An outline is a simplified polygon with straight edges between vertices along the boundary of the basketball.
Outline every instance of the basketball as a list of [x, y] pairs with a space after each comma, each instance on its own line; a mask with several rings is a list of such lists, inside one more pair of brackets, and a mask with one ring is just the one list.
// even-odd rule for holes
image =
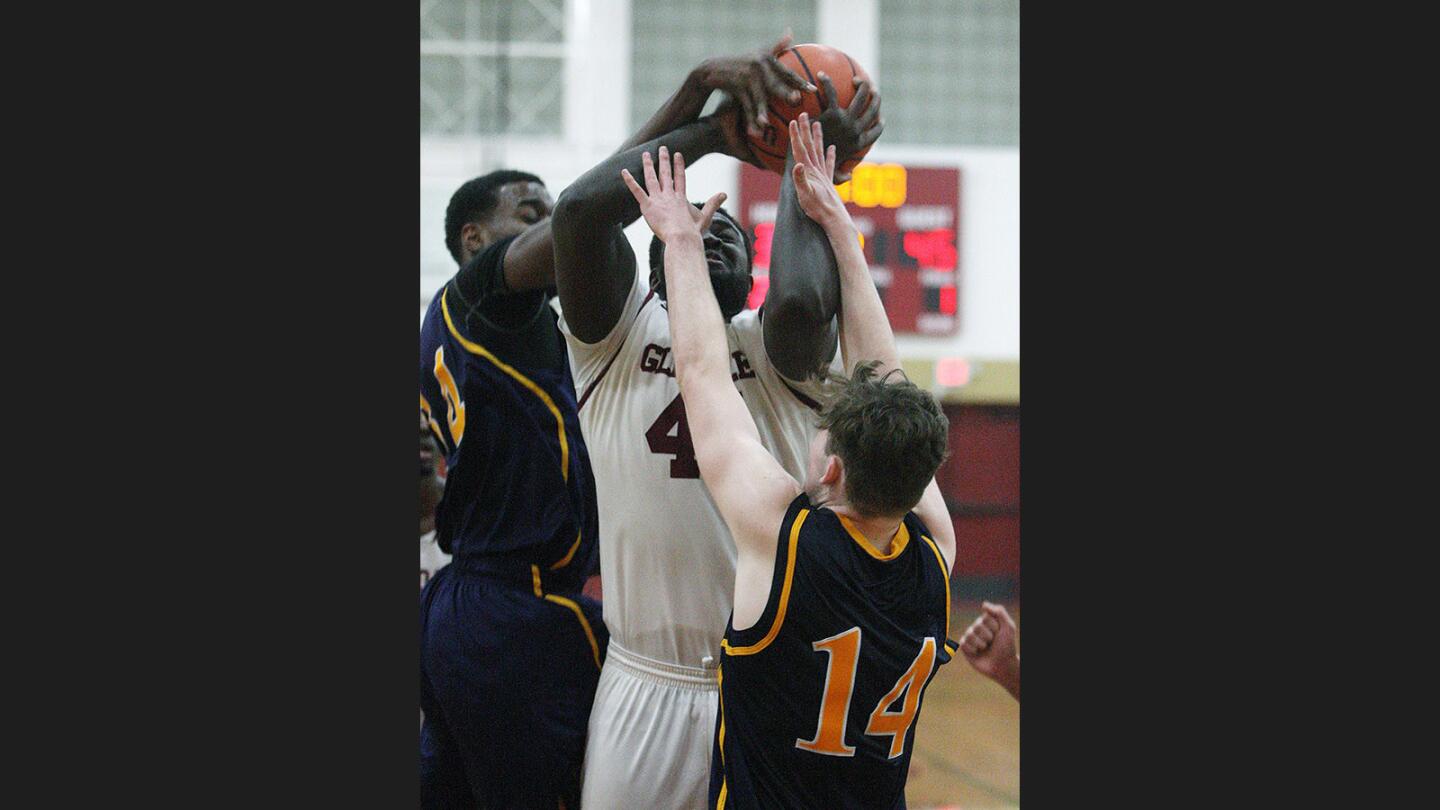
[[[784, 98], [771, 96], [768, 100], [768, 122], [759, 136], [747, 136], [753, 155], [768, 169], [777, 173], [783, 172], [788, 150], [788, 123], [807, 111], [812, 121], [820, 117], [822, 88], [818, 76], [822, 72], [827, 75], [834, 87], [838, 104], [842, 107], [848, 106], [855, 93], [854, 76], [869, 82], [869, 76], [861, 66], [839, 49], [819, 44], [801, 44], [789, 48], [777, 58], [781, 63], [816, 87], [816, 92], [802, 92], [799, 104], [791, 104]], [[868, 151], [868, 147], [837, 168], [844, 172], [852, 171]]]

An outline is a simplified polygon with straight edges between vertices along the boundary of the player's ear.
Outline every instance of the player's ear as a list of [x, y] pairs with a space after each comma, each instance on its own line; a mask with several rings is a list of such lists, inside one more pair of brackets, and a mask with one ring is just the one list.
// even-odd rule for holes
[[463, 225], [460, 234], [462, 244], [471, 254], [478, 253], [487, 240], [488, 232], [479, 223], [471, 222]]
[[838, 489], [843, 482], [843, 463], [839, 457], [833, 454], [826, 456], [825, 468], [821, 478], [821, 483], [833, 489]]

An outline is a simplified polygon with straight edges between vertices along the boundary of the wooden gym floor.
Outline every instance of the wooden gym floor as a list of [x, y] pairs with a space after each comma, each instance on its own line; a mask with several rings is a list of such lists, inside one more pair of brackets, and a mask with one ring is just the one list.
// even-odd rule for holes
[[[907, 804], [913, 810], [962, 808], [966, 810], [1019, 807], [1019, 704], [1003, 688], [976, 672], [957, 650], [956, 656], [938, 671], [927, 690], [915, 735], [915, 749], [906, 790]], [[951, 637], [957, 642], [967, 626], [980, 614], [979, 603], [956, 601], [952, 606]], [[1005, 602], [1005, 606], [1020, 627], [1019, 603]]]

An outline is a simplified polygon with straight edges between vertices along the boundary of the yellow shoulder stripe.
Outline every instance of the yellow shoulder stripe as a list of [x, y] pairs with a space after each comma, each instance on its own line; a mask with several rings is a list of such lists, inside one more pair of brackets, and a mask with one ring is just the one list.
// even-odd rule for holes
[[512, 367], [504, 363], [482, 346], [467, 339], [460, 334], [454, 324], [448, 308], [448, 287], [442, 295], [442, 309], [447, 327], [454, 338], [467, 350], [484, 358], [536, 395], [553, 415], [557, 424], [557, 431], [561, 453], [562, 478], [568, 483], [568, 444], [562, 415], [552, 399], [543, 389], [527, 377]]
[[946, 639], [950, 634], [951, 601], [950, 584], [950, 573], [937, 546], [931, 538], [921, 535], [921, 539], [931, 548], [941, 569], [945, 584], [945, 595]]
[[731, 647], [727, 641], [722, 638], [722, 649], [732, 655], [748, 655], [760, 652], [768, 646], [779, 633], [786, 614], [796, 561], [796, 551], [798, 543], [798, 536], [810, 510], [802, 509], [793, 522], [788, 541], [786, 566], [780, 599], [774, 620], [765, 637], [755, 644], [743, 647]]

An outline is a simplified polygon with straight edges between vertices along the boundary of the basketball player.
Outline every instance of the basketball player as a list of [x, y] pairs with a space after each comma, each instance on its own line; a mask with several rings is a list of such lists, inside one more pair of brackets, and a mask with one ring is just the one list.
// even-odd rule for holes
[[[735, 545], [699, 476], [686, 405], [675, 380], [662, 243], [651, 242], [648, 274], [642, 275], [622, 228], [639, 218], [640, 210], [619, 176], [622, 167], [638, 174], [643, 156], [679, 150], [696, 157], [718, 152], [748, 160], [750, 154], [736, 128], [719, 117], [689, 123], [624, 151], [577, 179], [559, 198], [554, 219], [557, 284], [583, 428], [592, 450], [602, 522], [601, 563], [611, 641], [589, 725], [583, 795], [585, 807], [700, 808], [706, 803], [713, 722], [719, 706], [715, 670], [735, 572]], [[751, 241], [734, 217], [722, 210], [711, 218], [703, 240], [708, 276], [723, 313], [733, 382], [751, 411], [765, 446], [794, 474], [802, 475], [815, 416], [818, 375], [834, 356], [839, 287], [831, 248], [822, 230], [801, 213], [788, 177], [783, 182], [772, 246], [771, 285], [762, 312], [744, 309], [751, 286]], [[879, 138], [878, 95], [861, 82], [849, 108], [838, 106], [830, 79], [817, 77], [826, 92], [824, 115], [843, 161]]]
[[1004, 687], [1016, 700], [1020, 701], [1020, 659], [1017, 648], [1018, 632], [1013, 619], [1003, 605], [982, 602], [982, 613], [967, 629], [960, 641], [960, 649], [966, 659], [977, 671]]
[[[550, 303], [554, 281], [550, 194], [535, 175], [506, 170], [471, 180], [453, 195], [446, 216], [446, 245], [461, 268], [433, 300], [422, 327], [420, 365], [421, 409], [448, 462], [446, 488], [437, 512], [437, 541], [454, 560], [435, 575], [421, 595], [421, 769], [423, 806], [578, 807], [581, 758], [591, 702], [608, 639], [597, 602], [580, 593], [580, 584], [595, 565], [597, 531], [594, 486], [586, 444], [577, 423], [575, 392]], [[792, 73], [786, 80], [769, 52], [710, 60], [693, 71], [679, 91], [621, 148], [627, 149], [690, 123], [720, 133], [729, 154], [743, 155], [741, 127], [754, 127], [732, 99], [701, 123], [700, 111], [715, 88], [734, 96], [810, 87]]]
[[767, 451], [748, 408], [733, 384], [722, 314], [707, 278], [703, 233], [723, 194], [715, 196], [698, 214], [686, 200], [683, 159], [660, 154], [659, 174], [644, 160], [645, 190], [626, 171], [622, 175], [654, 233], [664, 241], [673, 355], [701, 474], [739, 549], [732, 612], [719, 673], [722, 714], [716, 730], [710, 796], [713, 808], [903, 808], [905, 783], [923, 691], [939, 665], [950, 659], [948, 574], [955, 552], [952, 523], [933, 477], [945, 455], [948, 424], [933, 397], [907, 380], [889, 381], [898, 364], [893, 334], [859, 246], [856, 229], [832, 185], [835, 149], [824, 156], [821, 128], [803, 115], [790, 129], [797, 197], [806, 214], [823, 227], [838, 260], [843, 305], [840, 339], [844, 362], [856, 370], [824, 412], [811, 445], [804, 487]]
[[446, 213], [446, 242], [460, 269], [433, 299], [420, 332], [420, 400], [422, 415], [447, 457], [447, 476], [435, 519], [438, 546], [454, 558], [431, 577], [421, 594], [421, 800], [424, 807], [577, 807], [585, 728], [606, 639], [599, 604], [581, 595], [582, 582], [595, 566], [597, 535], [593, 477], [574, 409], [573, 387], [545, 284], [552, 265], [548, 223], [553, 201], [538, 176], [504, 169], [466, 182], [452, 197]]

